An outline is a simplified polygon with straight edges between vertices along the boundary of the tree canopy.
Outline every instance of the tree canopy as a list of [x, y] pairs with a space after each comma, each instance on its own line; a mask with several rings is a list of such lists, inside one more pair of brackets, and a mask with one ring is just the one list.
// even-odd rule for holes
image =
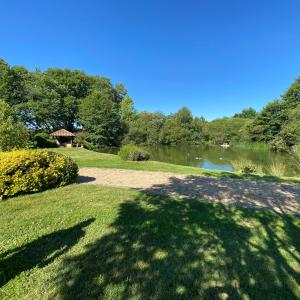
[[[0, 127], [4, 137], [6, 128], [12, 128], [14, 123], [24, 135], [28, 137], [41, 132], [49, 133], [62, 128], [77, 132], [80, 137], [80, 141], [85, 140], [96, 147], [107, 146], [117, 146], [123, 143], [132, 143], [148, 145], [162, 144], [171, 145], [187, 143], [188, 144], [216, 144], [242, 142], [264, 142], [271, 143], [274, 149], [282, 150], [300, 143], [300, 77], [296, 79], [282, 96], [277, 100], [269, 102], [259, 113], [251, 107], [245, 109], [229, 118], [221, 118], [208, 122], [202, 117], [193, 116], [192, 112], [185, 106], [169, 116], [159, 112], [139, 112], [135, 109], [133, 100], [122, 83], [113, 84], [109, 78], [98, 76], [91, 76], [79, 70], [52, 68], [42, 71], [37, 69], [32, 71], [20, 66], [11, 66], [0, 58], [0, 92], [2, 116], [0, 120]], [[20, 143], [26, 143], [20, 137]]]

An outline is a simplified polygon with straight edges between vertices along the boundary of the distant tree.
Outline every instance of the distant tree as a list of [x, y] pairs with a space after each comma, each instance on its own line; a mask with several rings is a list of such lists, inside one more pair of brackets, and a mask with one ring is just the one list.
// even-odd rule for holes
[[135, 108], [134, 107], [134, 103], [132, 99], [130, 98], [128, 94], [127, 93], [121, 102], [120, 107], [120, 112], [121, 122], [128, 124], [133, 121], [136, 117], [137, 113]]
[[14, 110], [5, 101], [0, 99], [0, 149], [4, 151], [10, 150], [14, 148], [22, 148], [26, 147], [29, 139], [29, 135], [27, 130], [24, 125], [20, 122], [18, 120]]
[[120, 132], [121, 128], [120, 121], [120, 117], [114, 102], [110, 99], [106, 93], [102, 93], [98, 91], [95, 91], [81, 102], [79, 109], [79, 120], [82, 125], [84, 129], [88, 134], [88, 139], [93, 145], [98, 146], [117, 146], [120, 141]]
[[247, 123], [248, 119], [238, 118], [223, 118], [221, 119], [216, 119], [212, 121], [207, 123], [207, 128], [209, 139], [212, 144], [216, 144], [219, 145], [225, 143], [239, 142], [243, 139], [241, 132], [243, 126]]
[[234, 115], [234, 118], [238, 118], [251, 119], [255, 118], [257, 115], [257, 114], [256, 110], [250, 107], [250, 108], [243, 109], [242, 112], [238, 113]]
[[129, 122], [129, 129], [124, 141], [126, 143], [131, 143], [140, 144], [153, 145], [161, 143], [159, 139], [161, 129], [165, 121], [165, 117], [162, 113], [158, 112], [151, 113], [149, 112], [139, 112], [133, 120]]
[[280, 132], [283, 124], [287, 121], [288, 117], [285, 104], [281, 101], [273, 101], [263, 108], [260, 114], [256, 117], [251, 125], [248, 129], [249, 135], [252, 141], [259, 142], [268, 142], [274, 139], [276, 135]]
[[204, 126], [204, 119], [194, 118], [191, 112], [187, 107], [183, 107], [174, 114], [168, 117], [164, 123], [161, 130], [160, 135], [160, 141], [164, 144], [170, 144], [174, 145], [177, 144], [185, 144], [183, 143], [192, 144], [198, 144], [204, 142], [204, 136], [203, 132]]
[[2, 59], [0, 59], [0, 99], [5, 99], [7, 102], [8, 94], [8, 83], [9, 67], [7, 63]]
[[298, 77], [291, 85], [288, 89], [283, 95], [282, 98], [284, 101], [287, 108], [292, 109], [294, 108], [300, 104], [300, 77]]

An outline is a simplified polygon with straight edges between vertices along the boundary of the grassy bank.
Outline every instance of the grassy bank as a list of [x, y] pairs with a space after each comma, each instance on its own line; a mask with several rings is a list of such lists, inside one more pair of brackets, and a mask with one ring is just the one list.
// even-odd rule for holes
[[14, 198], [0, 204], [0, 299], [187, 299], [296, 299], [300, 297], [299, 277], [300, 269], [300, 254], [300, 218], [295, 216], [281, 215], [267, 211], [243, 209], [159, 196], [153, 196], [132, 190], [100, 187], [93, 185], [74, 185], [41, 193]]
[[137, 162], [125, 161], [121, 160], [117, 155], [96, 152], [78, 148], [55, 148], [49, 150], [58, 152], [72, 157], [77, 163], [81, 167], [117, 168], [124, 169], [143, 170], [154, 171], [171, 172], [180, 174], [199, 175], [218, 177], [248, 179], [272, 181], [285, 182], [291, 182], [300, 183], [300, 179], [285, 177], [279, 177], [264, 175], [245, 175], [233, 172], [216, 171], [192, 167], [154, 161]]

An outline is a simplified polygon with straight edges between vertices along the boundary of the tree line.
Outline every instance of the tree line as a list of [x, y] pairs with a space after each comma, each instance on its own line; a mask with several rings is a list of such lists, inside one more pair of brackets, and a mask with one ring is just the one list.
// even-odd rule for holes
[[217, 119], [209, 122], [202, 117], [195, 117], [189, 109], [184, 107], [172, 115], [166, 115], [160, 112], [138, 112], [123, 83], [113, 84], [109, 78], [104, 77], [87, 75], [83, 71], [54, 68], [50, 68], [44, 71], [38, 69], [31, 71], [21, 66], [11, 66], [0, 58], [0, 145], [2, 149], [9, 148], [13, 146], [20, 147], [25, 145], [34, 146], [35, 134], [48, 133], [63, 128], [77, 133], [77, 139], [89, 147], [118, 146], [123, 143], [131, 143], [147, 145], [163, 144], [167, 145], [186, 144], [205, 144], [240, 143], [262, 142], [270, 143], [275, 150], [283, 151], [300, 142], [300, 77], [294, 81], [285, 93], [278, 99], [269, 103], [259, 112], [250, 107], [231, 117]]

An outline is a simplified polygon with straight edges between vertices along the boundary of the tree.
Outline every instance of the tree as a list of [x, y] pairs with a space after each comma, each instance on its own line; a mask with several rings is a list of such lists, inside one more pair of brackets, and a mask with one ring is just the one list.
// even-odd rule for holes
[[120, 112], [121, 122], [128, 124], [133, 121], [136, 117], [137, 113], [135, 108], [134, 107], [134, 103], [132, 99], [130, 98], [128, 94], [127, 93], [121, 102], [120, 107]]
[[187, 107], [183, 107], [174, 114], [168, 117], [164, 123], [161, 130], [160, 135], [160, 141], [164, 144], [170, 144], [174, 145], [177, 144], [185, 144], [183, 143], [192, 144], [198, 144], [204, 141], [204, 136], [203, 132], [204, 126], [204, 120], [202, 117], [201, 119], [197, 118], [194, 119], [191, 112]]
[[88, 140], [95, 146], [117, 146], [120, 142], [120, 130], [121, 132], [120, 123], [120, 117], [118, 112], [113, 101], [109, 97], [106, 93], [102, 93], [98, 91], [95, 91], [81, 102], [79, 109], [79, 120], [83, 127], [88, 133]]
[[159, 112], [149, 113], [151, 112], [139, 112], [135, 117], [129, 124], [128, 132], [124, 139], [125, 143], [130, 143], [150, 145], [155, 145], [160, 143], [159, 136], [160, 132], [165, 120], [165, 116]]
[[282, 127], [283, 123], [287, 121], [288, 117], [285, 104], [281, 101], [273, 101], [264, 107], [260, 114], [256, 117], [249, 127], [248, 130], [249, 135], [252, 141], [259, 142], [268, 142], [274, 139], [275, 137], [280, 131]]
[[225, 143], [239, 142], [243, 139], [241, 132], [243, 126], [247, 123], [248, 119], [238, 118], [224, 118], [220, 119], [217, 119], [207, 123], [207, 127], [210, 143], [219, 145]]
[[0, 98], [7, 100], [8, 94], [8, 81], [9, 67], [7, 63], [2, 59], [0, 59]]
[[292, 109], [297, 107], [300, 103], [300, 77], [298, 77], [292, 84], [284, 94], [282, 97], [282, 98], [285, 103], [287, 107], [287, 108]]
[[15, 112], [5, 101], [0, 99], [0, 149], [4, 151], [10, 150], [14, 148], [24, 148], [27, 144], [29, 137], [28, 132], [24, 125], [20, 122], [18, 120], [16, 116]]
[[235, 114], [234, 117], [235, 118], [252, 119], [256, 117], [257, 115], [257, 114], [256, 110], [250, 107], [249, 108], [243, 109], [242, 112]]

